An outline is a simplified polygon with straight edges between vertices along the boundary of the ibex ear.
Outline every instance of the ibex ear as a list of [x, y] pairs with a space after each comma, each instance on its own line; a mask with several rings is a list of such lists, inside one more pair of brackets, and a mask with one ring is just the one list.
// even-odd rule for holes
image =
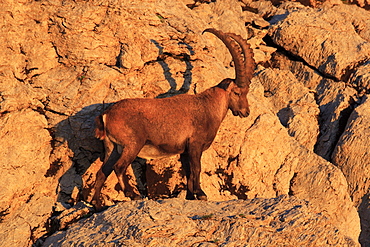
[[223, 89], [226, 91], [230, 90], [229, 89], [230, 83], [231, 85], [234, 81], [231, 79], [228, 78], [223, 80], [216, 86]]

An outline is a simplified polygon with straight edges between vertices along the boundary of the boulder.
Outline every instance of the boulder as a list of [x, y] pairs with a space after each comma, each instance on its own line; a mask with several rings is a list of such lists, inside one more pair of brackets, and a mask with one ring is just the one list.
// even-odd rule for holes
[[348, 182], [349, 187], [348, 189], [354, 203], [359, 210], [360, 215], [362, 219], [361, 224], [363, 230], [361, 234], [361, 243], [365, 245], [369, 244], [369, 228], [370, 222], [369, 199], [369, 187], [368, 170], [370, 165], [368, 148], [370, 135], [369, 128], [370, 121], [369, 114], [369, 106], [370, 102], [367, 96], [365, 96], [362, 104], [355, 108], [350, 117], [344, 132], [341, 136], [333, 154], [333, 163], [339, 167], [343, 172]]
[[302, 82], [298, 81], [294, 75], [289, 70], [269, 69], [260, 71], [257, 75], [261, 82], [264, 88], [264, 96], [270, 100], [273, 106], [272, 109], [279, 117], [281, 124], [287, 128], [290, 135], [296, 138], [300, 144], [313, 151], [319, 131], [318, 120], [319, 110], [314, 95], [308, 88], [304, 86]]
[[269, 34], [273, 42], [295, 56], [303, 60], [326, 76], [341, 80], [347, 81], [353, 69], [367, 60], [370, 52], [370, 45], [367, 39], [363, 35], [359, 35], [359, 31], [356, 24], [353, 20], [353, 16], [358, 16], [367, 16], [366, 11], [354, 6], [339, 5], [321, 10], [321, 9], [304, 8], [299, 11], [292, 11], [282, 20], [277, 24], [270, 27]]

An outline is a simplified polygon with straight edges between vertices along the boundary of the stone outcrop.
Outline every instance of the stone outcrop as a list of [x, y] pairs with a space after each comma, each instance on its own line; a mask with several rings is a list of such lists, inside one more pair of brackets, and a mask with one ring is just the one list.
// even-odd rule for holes
[[[229, 245], [242, 243], [237, 237], [243, 235], [252, 247], [257, 237], [276, 242], [289, 240], [294, 245], [327, 245], [358, 246], [358, 237], [363, 244], [369, 243], [368, 175], [366, 166], [368, 158], [367, 111], [369, 87], [369, 12], [358, 7], [337, 2], [300, 4], [287, 1], [275, 6], [269, 1], [246, 1], [228, 0], [195, 2], [190, 0], [178, 1], [57, 1], [1, 1], [0, 58], [0, 167], [3, 178], [0, 182], [0, 246], [30, 246], [34, 243], [55, 246], [81, 241], [100, 241], [107, 246], [118, 244], [167, 244]], [[199, 93], [228, 77], [233, 78], [234, 69], [228, 51], [216, 37], [201, 32], [209, 27], [239, 34], [249, 39], [258, 63], [248, 96], [251, 112], [249, 118], [243, 119], [227, 115], [212, 146], [203, 154], [201, 180], [203, 188], [212, 202], [189, 202], [178, 199], [162, 199], [174, 197], [183, 198], [186, 178], [177, 157], [148, 161], [137, 159], [127, 173], [131, 184], [156, 201], [125, 202], [90, 217], [92, 209], [81, 206], [82, 195], [89, 195], [97, 171], [102, 164], [103, 145], [93, 137], [94, 118], [116, 100], [133, 97], [166, 97], [183, 93]], [[120, 190], [116, 177], [112, 173], [101, 194], [107, 206], [128, 200]], [[176, 232], [184, 229], [167, 240], [166, 231]], [[110, 235], [98, 234], [96, 230], [90, 231], [96, 227]], [[143, 191], [143, 183], [148, 184], [148, 191]], [[304, 236], [299, 234], [303, 230], [310, 233]], [[44, 238], [61, 228], [48, 239]], [[104, 228], [103, 222], [113, 226]]]
[[[282, 21], [272, 27], [269, 33], [274, 43], [282, 47], [292, 54], [304, 60], [308, 65], [313, 67], [326, 76], [341, 80], [347, 81], [352, 70], [367, 60], [370, 52], [370, 46], [366, 37], [361, 33], [361, 29], [366, 28], [367, 22], [361, 22], [362, 19], [367, 19], [368, 12], [360, 9], [354, 6], [346, 6], [341, 5], [328, 8], [323, 11], [309, 8], [305, 8], [300, 11], [293, 11]], [[354, 22], [353, 11], [357, 12], [356, 19], [358, 23]], [[350, 16], [348, 18], [342, 16]]]
[[[367, 175], [363, 174], [367, 160], [365, 148], [359, 148], [358, 145], [366, 145], [367, 134], [362, 126], [366, 126], [366, 121], [358, 119], [358, 112], [365, 108], [368, 91], [368, 77], [369, 37], [363, 34], [369, 32], [368, 11], [353, 6], [339, 4], [332, 6], [328, 5], [319, 10], [308, 8], [301, 8], [297, 11], [287, 8], [287, 14], [269, 30], [270, 37], [274, 43], [280, 46], [281, 55], [275, 55], [274, 66], [281, 69], [289, 69], [296, 77], [305, 81], [305, 85], [316, 92], [316, 100], [320, 110], [319, 120], [320, 132], [314, 151], [319, 155], [338, 166], [344, 174], [349, 184], [349, 192], [360, 214], [362, 231], [360, 241], [363, 245], [367, 245], [369, 220], [368, 214]], [[351, 46], [345, 52], [351, 51], [351, 54], [342, 54], [337, 48], [342, 48], [347, 45]], [[293, 32], [287, 32], [288, 27], [300, 35], [292, 35]], [[329, 15], [333, 22], [325, 21]], [[292, 55], [295, 61], [288, 60]], [[343, 18], [334, 18], [338, 14]], [[329, 31], [335, 29], [336, 33]], [[350, 42], [345, 40], [350, 37]], [[341, 36], [335, 39], [335, 35]]]
[[[121, 203], [101, 213], [79, 222], [65, 231], [58, 232], [46, 240], [42, 246], [90, 246], [99, 243], [99, 246], [243, 246], [257, 246], [274, 244], [276, 246], [301, 246], [356, 246], [355, 242], [347, 238], [333, 226], [325, 215], [316, 213], [304, 200], [299, 200], [294, 197], [281, 196], [275, 199], [264, 199], [238, 200], [219, 202], [206, 202], [186, 201], [182, 199], [170, 199], [155, 201], [141, 201]], [[328, 235], [332, 236], [330, 240], [326, 239]], [[105, 234], [96, 234], [98, 231]]]

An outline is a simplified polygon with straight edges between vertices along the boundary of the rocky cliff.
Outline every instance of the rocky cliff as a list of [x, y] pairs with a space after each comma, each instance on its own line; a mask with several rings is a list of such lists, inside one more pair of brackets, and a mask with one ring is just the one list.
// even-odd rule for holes
[[[368, 97], [370, 90], [370, 12], [357, 6], [344, 4], [340, 1], [316, 2], [311, 4], [294, 2], [218, 0], [214, 1], [166, 1], [156, 0], [134, 1], [96, 0], [88, 1], [51, 0], [39, 1], [5, 1], [0, 3], [0, 133], [1, 173], [4, 177], [0, 182], [0, 246], [50, 246], [90, 245], [89, 241], [100, 242], [105, 246], [133, 245], [140, 246], [150, 245], [215, 246], [263, 245], [264, 241], [292, 245], [319, 246], [330, 245], [353, 246], [370, 244], [369, 177], [367, 170], [370, 164]], [[239, 34], [250, 40], [258, 65], [248, 95], [251, 111], [249, 118], [243, 119], [227, 115], [212, 146], [203, 154], [201, 183], [211, 202], [189, 202], [182, 199], [185, 186], [185, 176], [177, 157], [148, 161], [137, 159], [127, 175], [131, 183], [142, 189], [139, 169], [146, 174], [149, 200], [121, 203], [99, 214], [91, 214], [91, 208], [81, 205], [81, 194], [88, 195], [102, 161], [103, 145], [93, 137], [94, 119], [110, 103], [129, 97], [165, 97], [182, 93], [196, 94], [228, 77], [234, 77], [230, 54], [218, 39], [201, 31], [209, 27]], [[116, 178], [112, 173], [103, 191], [104, 203], [111, 205], [128, 200], [119, 189]], [[86, 218], [73, 224], [80, 217]]]

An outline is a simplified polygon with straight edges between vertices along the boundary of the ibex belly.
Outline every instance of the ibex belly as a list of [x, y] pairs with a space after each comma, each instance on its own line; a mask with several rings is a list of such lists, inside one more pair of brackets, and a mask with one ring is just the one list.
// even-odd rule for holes
[[174, 152], [168, 152], [163, 149], [156, 146], [150, 144], [146, 144], [141, 150], [137, 156], [146, 159], [156, 159], [160, 158], [173, 156], [177, 154], [177, 152], [173, 153]]

